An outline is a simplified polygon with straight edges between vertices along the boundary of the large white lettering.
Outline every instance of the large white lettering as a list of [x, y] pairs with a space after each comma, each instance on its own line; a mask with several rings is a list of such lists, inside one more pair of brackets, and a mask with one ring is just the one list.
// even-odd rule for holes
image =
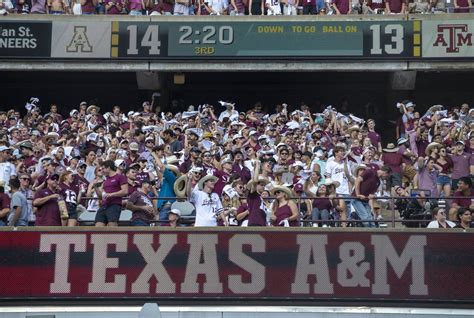
[[153, 249], [153, 234], [138, 234], [134, 236], [133, 241], [138, 248], [146, 263], [145, 267], [132, 285], [131, 288], [132, 293], [150, 293], [150, 286], [149, 279], [154, 276], [157, 280], [156, 289], [156, 293], [175, 293], [176, 289], [176, 286], [163, 265], [163, 261], [177, 242], [177, 234], [161, 234], [159, 237], [160, 245], [156, 251]]
[[86, 234], [42, 234], [40, 238], [40, 252], [45, 253], [52, 252], [52, 245], [56, 246], [55, 264], [54, 273], [54, 279], [50, 286], [50, 293], [71, 293], [71, 285], [68, 281], [68, 277], [70, 261], [70, 246], [74, 246], [74, 252], [86, 252]]
[[250, 282], [246, 283], [243, 282], [242, 275], [229, 275], [228, 278], [229, 289], [236, 294], [242, 293], [243, 294], [257, 294], [264, 290], [265, 286], [265, 267], [244, 253], [242, 249], [244, 245], [251, 245], [251, 252], [265, 252], [265, 241], [263, 236], [254, 234], [256, 235], [236, 235], [229, 240], [229, 259], [250, 274]]
[[388, 283], [388, 262], [391, 266], [399, 279], [410, 263], [412, 264], [412, 282], [410, 286], [410, 295], [428, 295], [428, 288], [425, 283], [424, 248], [427, 244], [426, 236], [418, 235], [414, 235], [410, 236], [400, 256], [397, 253], [392, 243], [387, 235], [371, 235], [371, 242], [374, 247], [374, 253], [375, 257], [374, 266], [374, 283], [372, 286], [372, 293], [377, 294], [386, 295], [390, 294], [390, 286]]
[[111, 258], [107, 257], [108, 247], [110, 245], [115, 245], [115, 250], [118, 252], [127, 252], [127, 242], [128, 234], [91, 234], [91, 244], [93, 244], [93, 265], [92, 280], [88, 286], [88, 293], [124, 293], [126, 289], [126, 275], [114, 275], [114, 281], [110, 282], [106, 282], [106, 273], [107, 269], [118, 268], [119, 266], [119, 262], [118, 258]]
[[[314, 285], [314, 293], [325, 294], [330, 294], [334, 292], [333, 284], [330, 282], [330, 278], [327, 260], [327, 256], [325, 246], [327, 243], [327, 235], [309, 235], [304, 234], [300, 235], [297, 235], [297, 243], [299, 246], [297, 265], [294, 281], [291, 286], [291, 293], [308, 294], [310, 293], [310, 286], [308, 282], [308, 275], [316, 275], [316, 282]], [[313, 257], [314, 262], [311, 262], [311, 257]]]
[[220, 281], [217, 261], [216, 246], [218, 242], [218, 234], [188, 234], [187, 241], [190, 246], [190, 249], [187, 262], [184, 282], [181, 285], [181, 293], [199, 293], [199, 285], [197, 281], [198, 275], [201, 274], [205, 275], [206, 281], [204, 284], [203, 293], [222, 293], [223, 289], [223, 285]]
[[337, 266], [337, 275], [339, 284], [344, 287], [369, 287], [370, 282], [365, 276], [370, 267], [369, 262], [362, 262], [365, 258], [365, 248], [360, 242], [343, 242], [339, 248], [339, 254], [341, 261]]

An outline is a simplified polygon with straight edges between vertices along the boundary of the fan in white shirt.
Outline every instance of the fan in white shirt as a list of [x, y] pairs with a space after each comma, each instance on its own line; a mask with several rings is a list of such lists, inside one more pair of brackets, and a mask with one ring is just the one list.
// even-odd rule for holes
[[[201, 179], [198, 184], [198, 189], [195, 188], [192, 192], [190, 202], [194, 204], [196, 212], [195, 226], [217, 226], [217, 218], [216, 211], [217, 211], [223, 208], [219, 195], [213, 192], [217, 177], [211, 175], [207, 175]], [[188, 188], [191, 183], [188, 179]]]

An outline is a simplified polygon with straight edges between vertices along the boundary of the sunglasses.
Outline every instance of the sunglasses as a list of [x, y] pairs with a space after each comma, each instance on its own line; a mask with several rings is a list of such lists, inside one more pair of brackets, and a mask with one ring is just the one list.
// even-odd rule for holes
[[20, 179], [20, 180], [24, 180], [31, 181], [31, 179], [29, 178], [23, 177], [21, 178]]
[[275, 191], [275, 194], [281, 194], [283, 192], [279, 191]]

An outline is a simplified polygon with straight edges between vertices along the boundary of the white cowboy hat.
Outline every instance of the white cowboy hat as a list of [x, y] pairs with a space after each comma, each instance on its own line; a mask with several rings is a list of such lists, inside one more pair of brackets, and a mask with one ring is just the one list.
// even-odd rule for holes
[[218, 178], [212, 175], [207, 175], [205, 176], [199, 180], [198, 185], [199, 190], [203, 190], [204, 184], [206, 182], [210, 180], [213, 180], [215, 183], [218, 179]]

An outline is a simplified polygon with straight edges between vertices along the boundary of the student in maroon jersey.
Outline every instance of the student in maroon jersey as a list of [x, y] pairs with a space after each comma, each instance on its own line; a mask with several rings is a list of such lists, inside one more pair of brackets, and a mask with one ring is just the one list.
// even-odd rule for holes
[[68, 210], [69, 219], [65, 220], [62, 220], [62, 226], [76, 226], [78, 217], [77, 206], [81, 199], [82, 194], [78, 187], [74, 183], [74, 177], [71, 171], [66, 171], [59, 177], [59, 183], [60, 193], [66, 202], [66, 206]]
[[271, 190], [271, 194], [276, 198], [272, 206], [272, 213], [271, 218], [273, 226], [282, 226], [286, 227], [289, 226], [293, 227], [295, 226], [299, 226], [300, 222], [299, 217], [298, 208], [296, 204], [293, 200], [290, 200], [290, 197], [295, 196], [289, 188], [281, 186], [277, 186]]
[[217, 182], [215, 183], [214, 192], [221, 196], [224, 187], [229, 181], [232, 171], [232, 164], [233, 162], [231, 157], [229, 156], [225, 156], [227, 157], [223, 157], [221, 161], [221, 165], [222, 169], [221, 170], [217, 170], [214, 175], [218, 178]]
[[127, 201], [126, 208], [132, 211], [131, 226], [150, 226], [150, 223], [154, 218], [157, 214], [157, 210], [153, 201], [149, 196], [151, 183], [147, 178], [141, 182], [141, 184], [129, 197]]
[[35, 212], [36, 218], [35, 226], [61, 226], [60, 212], [59, 208], [58, 203], [60, 196], [58, 189], [58, 185], [59, 175], [55, 174], [49, 176], [46, 182], [48, 186], [36, 192], [33, 201], [33, 206], [37, 208], [37, 211]]
[[458, 197], [453, 200], [451, 207], [449, 211], [449, 219], [455, 222], [458, 209], [461, 208], [471, 209], [474, 210], [474, 189], [472, 189], [472, 181], [470, 177], [466, 176], [467, 177], [461, 177], [458, 182], [458, 186], [457, 190], [454, 194], [454, 197]]
[[454, 0], [455, 13], [469, 13], [470, 7], [472, 7], [472, 1], [470, 0]]
[[252, 179], [247, 185], [249, 192], [247, 199], [248, 213], [248, 226], [266, 226], [267, 224], [266, 210], [265, 205], [262, 198], [262, 194], [265, 190], [265, 187], [270, 181], [259, 176], [261, 162], [257, 160], [254, 169]]
[[405, 14], [406, 12], [406, 0], [386, 0], [385, 4], [386, 6], [385, 10], [386, 14], [394, 14], [392, 13], [399, 14]]
[[128, 191], [127, 195], [129, 196], [138, 189], [139, 185], [139, 183], [137, 183], [136, 177], [139, 169], [139, 165], [140, 164], [136, 163], [130, 166], [126, 169], [125, 170], [123, 174], [127, 177], [128, 187]]
[[97, 227], [101, 227], [105, 226], [114, 227], [118, 226], [121, 210], [123, 197], [127, 196], [128, 192], [128, 186], [127, 177], [121, 174], [117, 173], [115, 165], [113, 161], [107, 160], [101, 164], [106, 179], [102, 186], [102, 191], [99, 190], [102, 202], [101, 206], [97, 212], [95, 222]]
[[348, 14], [349, 10], [350, 10], [351, 2], [350, 0], [334, 0], [333, 2], [332, 0], [333, 7], [336, 12], [337, 15], [344, 15]]

